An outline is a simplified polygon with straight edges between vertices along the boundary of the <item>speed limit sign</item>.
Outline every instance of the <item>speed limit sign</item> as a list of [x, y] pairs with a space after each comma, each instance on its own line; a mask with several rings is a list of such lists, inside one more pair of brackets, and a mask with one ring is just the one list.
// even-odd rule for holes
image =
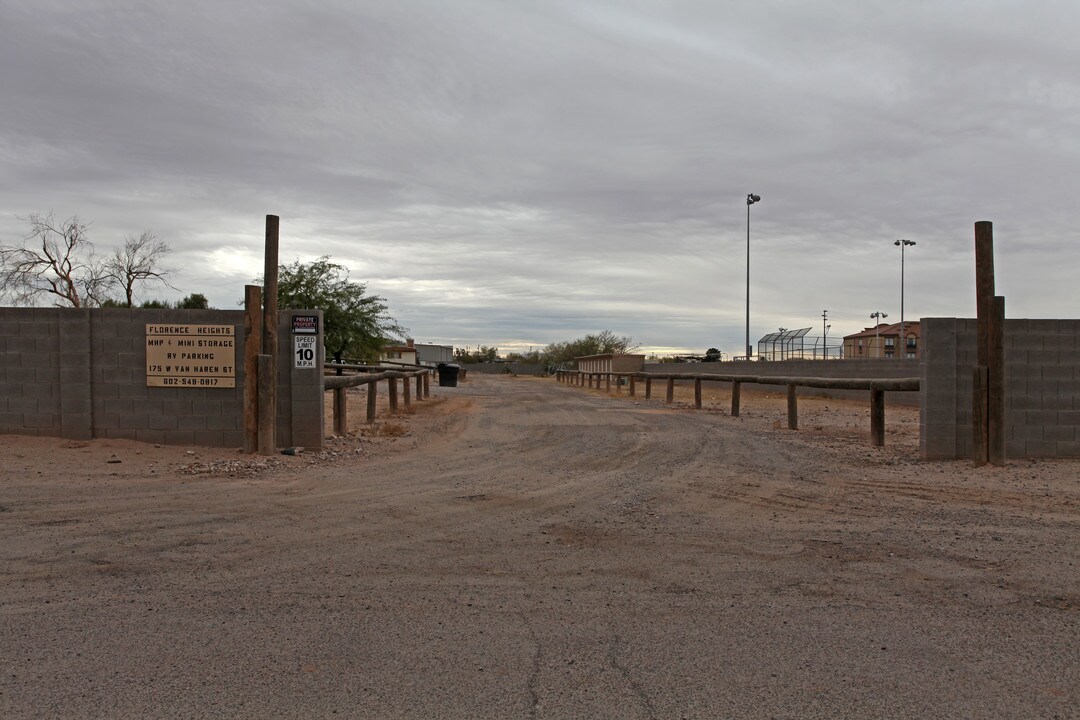
[[294, 351], [293, 355], [295, 368], [315, 368], [317, 352], [315, 344], [317, 338], [314, 336], [294, 335]]

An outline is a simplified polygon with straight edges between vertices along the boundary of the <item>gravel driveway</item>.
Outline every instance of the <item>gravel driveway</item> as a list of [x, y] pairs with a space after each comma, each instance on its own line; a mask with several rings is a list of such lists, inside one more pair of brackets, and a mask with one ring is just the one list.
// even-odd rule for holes
[[584, 391], [547, 380], [475, 376], [458, 388], [433, 388], [435, 398], [381, 427], [399, 430], [332, 444], [330, 453], [256, 461], [231, 453], [115, 442], [2, 437], [0, 481], [0, 716], [7, 718], [869, 718], [1080, 717], [1080, 463], [1012, 461], [1003, 469], [918, 461], [909, 432], [881, 450], [869, 448], [862, 405], [824, 400], [800, 404], [804, 432], [778, 430], [766, 403], [745, 398], [742, 418]]

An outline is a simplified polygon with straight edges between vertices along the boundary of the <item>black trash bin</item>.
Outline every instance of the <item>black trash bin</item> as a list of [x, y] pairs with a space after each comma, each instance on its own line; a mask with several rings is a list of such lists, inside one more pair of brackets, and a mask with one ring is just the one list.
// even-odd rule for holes
[[438, 371], [439, 385], [443, 387], [457, 387], [457, 383], [460, 370], [460, 365], [449, 363], [439, 363], [437, 367]]

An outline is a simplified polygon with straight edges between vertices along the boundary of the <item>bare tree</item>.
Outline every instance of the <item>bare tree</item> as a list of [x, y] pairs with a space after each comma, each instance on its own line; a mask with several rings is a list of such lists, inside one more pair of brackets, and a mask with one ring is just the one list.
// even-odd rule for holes
[[166, 243], [160, 240], [150, 231], [145, 231], [137, 238], [129, 236], [122, 248], [115, 250], [112, 256], [104, 264], [106, 274], [111, 282], [116, 284], [123, 290], [127, 307], [133, 307], [136, 286], [160, 283], [168, 287], [175, 289], [166, 279], [171, 271], [161, 267], [161, 263], [171, 250]]
[[41, 296], [50, 296], [57, 306], [85, 307], [100, 304], [112, 281], [105, 269], [95, 258], [93, 246], [86, 234], [87, 227], [74, 216], [58, 224], [51, 212], [45, 215], [31, 214], [27, 219], [32, 229], [20, 246], [0, 245], [0, 292], [9, 297], [15, 304], [31, 304]]

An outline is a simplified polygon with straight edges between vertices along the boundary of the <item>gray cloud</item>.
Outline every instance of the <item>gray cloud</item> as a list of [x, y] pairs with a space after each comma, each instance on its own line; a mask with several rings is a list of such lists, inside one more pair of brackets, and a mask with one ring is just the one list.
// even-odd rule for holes
[[972, 2], [947, 4], [761, 2], [462, 2], [213, 3], [55, 2], [0, 7], [0, 184], [0, 236], [8, 243], [26, 230], [14, 216], [49, 209], [94, 220], [93, 237], [104, 247], [150, 227], [176, 249], [177, 286], [231, 307], [261, 268], [262, 216], [280, 214], [284, 258], [330, 255], [389, 301], [397, 317], [420, 339], [461, 344], [539, 345], [607, 327], [657, 347], [739, 349], [745, 308], [745, 195], [755, 191], [765, 199], [752, 209], [752, 334], [819, 323], [821, 309], [830, 309], [835, 334], [859, 330], [875, 309], [899, 316], [898, 236], [919, 241], [907, 258], [907, 316], [973, 314], [972, 222], [993, 219], [998, 239], [998, 281], [1012, 316], [1077, 316], [1072, 270], [1080, 259], [1070, 200], [1079, 188], [1080, 55], [1071, 36], [1080, 12], [1073, 3]]

